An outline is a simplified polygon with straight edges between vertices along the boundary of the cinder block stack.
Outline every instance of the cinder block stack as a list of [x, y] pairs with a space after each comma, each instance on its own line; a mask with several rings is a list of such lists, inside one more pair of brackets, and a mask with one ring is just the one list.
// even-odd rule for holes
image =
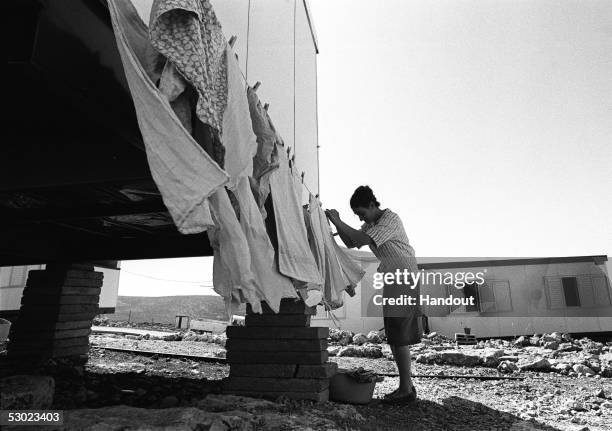
[[227, 361], [230, 365], [230, 373], [224, 384], [224, 391], [232, 394], [272, 398], [284, 396], [289, 398], [319, 401], [328, 401], [330, 379], [337, 372], [337, 364], [328, 361], [327, 340], [329, 333], [329, 327], [310, 327], [310, 319], [316, 312], [315, 307], [307, 307], [302, 300], [282, 299], [279, 314], [274, 313], [266, 304], [262, 302], [263, 314], [254, 314], [248, 305], [245, 326], [228, 326], [227, 331]]
[[81, 264], [49, 264], [45, 270], [30, 270], [22, 298], [19, 315], [11, 330], [7, 353], [8, 358], [14, 364], [24, 359], [33, 364], [51, 358], [82, 355], [88, 352], [92, 320], [99, 311], [99, 298], [103, 280], [103, 273], [94, 271], [93, 265]]

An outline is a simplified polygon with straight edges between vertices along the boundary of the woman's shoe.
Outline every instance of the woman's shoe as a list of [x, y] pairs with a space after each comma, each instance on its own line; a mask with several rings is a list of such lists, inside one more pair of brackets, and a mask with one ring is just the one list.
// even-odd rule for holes
[[391, 404], [395, 405], [408, 404], [417, 401], [417, 393], [416, 388], [414, 385], [412, 391], [409, 395], [395, 395], [396, 391], [383, 398], [382, 402], [386, 404]]
[[394, 397], [397, 393], [399, 390], [399, 388], [395, 390], [394, 391], [383, 396], [383, 399], [390, 399]]

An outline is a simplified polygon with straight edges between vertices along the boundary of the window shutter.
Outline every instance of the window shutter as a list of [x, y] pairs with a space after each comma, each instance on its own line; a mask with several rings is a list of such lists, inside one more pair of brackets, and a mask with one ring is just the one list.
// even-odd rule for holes
[[[446, 285], [447, 293], [447, 297], [453, 296], [460, 298], [464, 298], [465, 296], [463, 289], [456, 288], [452, 285]], [[466, 313], [466, 305], [451, 305], [449, 314], [456, 313]]]
[[591, 275], [577, 275], [578, 288], [580, 296], [581, 306], [589, 307], [593, 307], [595, 304], [595, 299], [593, 289], [593, 285]]
[[510, 289], [509, 280], [504, 280], [502, 281], [497, 281], [493, 282], [493, 289], [496, 303], [497, 311], [512, 311], [512, 305]]
[[549, 309], [559, 309], [565, 307], [565, 303], [561, 277], [546, 277]]
[[595, 301], [596, 306], [604, 306], [612, 304], [610, 297], [610, 291], [608, 279], [605, 275], [597, 275], [592, 277], [593, 288]]
[[496, 296], [491, 285], [486, 281], [481, 285], [479, 286], [480, 306], [480, 312], [492, 312], [496, 311]]

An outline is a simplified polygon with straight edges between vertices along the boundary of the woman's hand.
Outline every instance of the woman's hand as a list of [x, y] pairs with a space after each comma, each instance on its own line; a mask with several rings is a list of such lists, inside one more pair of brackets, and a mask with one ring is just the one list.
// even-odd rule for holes
[[338, 211], [334, 209], [328, 209], [324, 211], [326, 215], [332, 224], [333, 223], [335, 226], [340, 220], [340, 219]]

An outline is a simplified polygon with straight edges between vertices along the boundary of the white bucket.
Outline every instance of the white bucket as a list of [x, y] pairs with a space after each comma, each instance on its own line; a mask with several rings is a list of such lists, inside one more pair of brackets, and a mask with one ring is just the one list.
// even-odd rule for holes
[[5, 319], [0, 318], [0, 342], [4, 342], [7, 340], [9, 333], [11, 325], [11, 322]]

